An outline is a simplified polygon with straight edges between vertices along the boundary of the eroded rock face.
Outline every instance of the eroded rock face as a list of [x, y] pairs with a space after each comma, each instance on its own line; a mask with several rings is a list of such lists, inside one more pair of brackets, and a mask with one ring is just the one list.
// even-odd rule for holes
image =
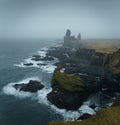
[[[108, 54], [97, 52], [93, 49], [79, 49], [75, 51], [71, 50], [73, 49], [68, 48], [56, 47], [58, 48], [54, 48], [54, 50], [50, 50], [48, 53], [49, 56], [53, 56], [59, 59], [59, 63], [56, 63], [57, 69], [58, 71], [62, 71], [61, 73], [55, 72], [54, 71], [53, 77], [51, 83], [52, 90], [47, 96], [48, 100], [53, 104], [60, 108], [64, 108], [70, 110], [74, 110], [80, 107], [83, 101], [86, 100], [89, 95], [95, 93], [100, 92], [107, 95], [111, 97], [114, 97], [114, 93], [116, 92], [120, 92], [120, 87], [119, 82], [120, 84], [120, 79], [119, 74], [112, 74], [110, 71], [110, 66], [109, 68], [110, 60], [112, 56]], [[77, 76], [80, 78], [80, 82], [77, 81], [72, 79], [72, 76]], [[119, 58], [118, 53], [117, 54], [116, 58]], [[117, 69], [119, 65], [117, 60], [117, 62]], [[81, 84], [75, 85], [77, 84], [75, 83], [83, 83]], [[69, 75], [71, 77], [66, 77]], [[65, 70], [63, 72], [62, 68], [63, 69]], [[82, 85], [84, 86], [79, 86]]]
[[59, 108], [61, 108], [69, 110], [77, 110], [80, 106], [80, 104], [81, 106], [84, 99], [81, 95], [81, 98], [79, 93], [69, 93], [65, 91], [61, 90], [60, 90], [57, 88], [55, 89], [47, 95], [48, 100], [53, 104], [57, 106]]
[[41, 89], [44, 88], [44, 84], [43, 86], [39, 81], [34, 80], [30, 80], [29, 83], [25, 84], [23, 83], [19, 84], [15, 84], [14, 86], [16, 90], [17, 89], [21, 91], [32, 92], [36, 92]]
[[83, 98], [82, 95], [84, 92], [84, 84], [81, 79], [77, 76], [71, 76], [67, 74], [63, 73], [62, 73], [59, 71], [55, 71], [51, 82], [52, 89], [52, 93], [51, 91], [47, 96], [48, 100], [52, 103], [56, 105], [56, 106], [60, 108], [64, 108], [70, 110], [75, 110], [79, 108], [83, 101], [85, 96]]
[[113, 53], [113, 54], [110, 60], [110, 65], [114, 67], [120, 67], [120, 48], [117, 52]]
[[56, 70], [53, 75], [53, 77], [51, 83], [52, 90], [47, 96], [48, 100], [53, 104], [60, 108], [64, 108], [68, 110], [74, 110], [78, 109], [91, 93], [93, 93], [98, 91], [102, 88], [98, 85], [100, 84], [92, 84], [91, 86], [85, 83], [84, 82], [79, 76], [67, 74], [65, 73], [61, 73], [60, 71]]
[[109, 64], [112, 74], [118, 74], [120, 77], [120, 48], [118, 51], [113, 53], [109, 61]]

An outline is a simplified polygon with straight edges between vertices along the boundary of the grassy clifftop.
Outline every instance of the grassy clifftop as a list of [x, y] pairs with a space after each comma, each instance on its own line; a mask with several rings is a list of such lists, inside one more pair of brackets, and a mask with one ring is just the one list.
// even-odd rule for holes
[[81, 81], [80, 77], [76, 76], [73, 76], [65, 73], [61, 73], [61, 72], [56, 70], [53, 75], [53, 77], [51, 83], [53, 85], [57, 83], [61, 88], [69, 92], [71, 92], [82, 91], [84, 86], [84, 84], [82, 80]]

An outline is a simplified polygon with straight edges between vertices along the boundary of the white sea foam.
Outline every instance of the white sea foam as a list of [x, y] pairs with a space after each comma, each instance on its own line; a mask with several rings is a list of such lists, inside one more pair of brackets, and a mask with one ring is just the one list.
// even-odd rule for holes
[[60, 109], [53, 105], [51, 105], [51, 109], [57, 113], [62, 115], [65, 121], [71, 121], [76, 120], [82, 115], [85, 113], [91, 114], [92, 115], [96, 113], [93, 109], [91, 109], [88, 105], [84, 104], [85, 105], [82, 105], [79, 109], [75, 111], [63, 109]]
[[63, 117], [65, 121], [72, 120], [70, 121], [77, 119], [81, 114], [78, 109], [78, 111], [68, 111], [65, 109], [60, 109], [56, 107], [56, 106], [52, 104], [48, 101], [46, 95], [53, 89], [49, 88], [50, 89], [45, 88], [37, 92], [37, 96], [38, 102], [47, 106], [50, 107], [50, 111], [51, 110], [57, 114], [59, 114]]
[[[34, 67], [39, 68], [39, 65], [37, 65], [38, 63], [43, 64], [45, 62], [41, 61], [37, 61], [31, 60], [33, 58], [29, 57], [31, 58], [26, 59], [22, 62], [19, 64], [15, 64], [13, 65], [19, 67], [23, 68], [30, 67]], [[27, 63], [31, 63], [34, 64], [29, 66], [23, 64], [29, 64]]]
[[59, 70], [61, 71], [59, 72], [64, 73], [65, 69], [66, 68], [63, 68]]
[[[26, 59], [22, 62], [19, 64], [14, 64], [14, 66], [21, 67], [21, 68], [25, 68], [32, 67], [39, 68], [43, 71], [49, 73], [53, 73], [56, 67], [54, 64], [59, 61], [58, 59], [54, 57], [54, 60], [50, 61], [38, 61], [32, 60], [32, 57], [31, 57], [27, 59]], [[46, 57], [47, 52], [48, 48], [43, 48], [39, 51], [38, 52], [38, 56], [39, 54], [42, 58]], [[24, 64], [29, 64], [30, 63], [33, 65], [26, 65]], [[42, 65], [37, 65], [40, 64]], [[43, 65], [44, 64], [46, 65]]]
[[[23, 98], [29, 97], [37, 99], [39, 103], [43, 104], [51, 108], [49, 109], [53, 111], [57, 114], [60, 114], [64, 119], [66, 121], [71, 120], [71, 121], [76, 119], [82, 115], [82, 114], [87, 113], [91, 114], [95, 114], [94, 110], [90, 108], [88, 103], [84, 103], [77, 111], [69, 111], [65, 109], [60, 109], [58, 108], [54, 105], [50, 103], [47, 99], [47, 97], [46, 97], [49, 92], [53, 90], [52, 89], [47, 87], [44, 83], [45, 87], [43, 89], [38, 91], [35, 95], [28, 92], [24, 92], [17, 90], [13, 87], [13, 85], [22, 83], [26, 83], [30, 80], [40, 80], [36, 77], [32, 77], [34, 78], [29, 78], [21, 81], [19, 82], [10, 83], [3, 88], [3, 92], [8, 95], [13, 95], [18, 97]], [[54, 67], [54, 63], [58, 62], [59, 60], [56, 58], [54, 58], [54, 61], [38, 61], [30, 60], [33, 58], [31, 57], [27, 59], [26, 59], [22, 62], [19, 64], [14, 64], [14, 66], [23, 67], [21, 68], [31, 67], [35, 67], [39, 68], [48, 73], [53, 73], [56, 67], [55, 65]], [[48, 48], [41, 48], [43, 49], [39, 50], [37, 54], [44, 58], [46, 56]], [[23, 65], [28, 63], [32, 63], [34, 65], [28, 66]], [[38, 65], [40, 66], [36, 65], [39, 63], [43, 64], [47, 64], [45, 65]], [[61, 72], [64, 72], [64, 69], [62, 69]]]
[[95, 114], [95, 111], [87, 105], [82, 105], [79, 110], [81, 112], [83, 113], [81, 114], [87, 113], [92, 115]]
[[56, 67], [56, 66], [49, 64], [47, 65], [39, 67], [42, 69], [42, 70], [47, 72], [48, 73], [53, 73]]
[[46, 57], [47, 51], [48, 49], [49, 48], [46, 47], [42, 48], [42, 49], [38, 51], [38, 54], [42, 57]]
[[17, 90], [13, 87], [13, 85], [18, 84], [25, 83], [25, 84], [29, 82], [31, 80], [38, 80], [40, 81], [38, 77], [32, 77], [30, 78], [29, 78], [22, 80], [18, 82], [9, 83], [8, 85], [4, 86], [3, 91], [5, 94], [10, 95], [11, 95], [21, 98], [31, 97], [33, 99], [37, 99], [39, 103], [43, 104], [49, 107], [50, 109], [51, 110], [57, 114], [59, 114], [63, 117], [65, 121], [71, 120], [71, 121], [76, 119], [82, 115], [84, 113], [94, 114], [95, 112], [90, 108], [89, 107], [87, 103], [86, 103], [80, 107], [77, 111], [68, 111], [65, 109], [60, 109], [58, 108], [54, 105], [50, 103], [47, 99], [47, 97], [46, 97], [49, 92], [53, 90], [49, 87], [48, 89], [48, 86], [44, 83], [42, 83], [46, 86], [44, 88], [40, 90], [35, 94], [33, 94], [29, 92], [25, 92]]
[[30, 77], [32, 78], [28, 78], [18, 82], [9, 83], [9, 84], [3, 87], [3, 92], [8, 95], [12, 95], [22, 98], [24, 98], [32, 96], [33, 94], [29, 92], [25, 92], [17, 90], [13, 87], [15, 84], [19, 84], [24, 83], [25, 84], [29, 82], [29, 80], [39, 80], [38, 77]]
[[69, 110], [69, 111], [65, 109], [60, 109], [56, 107], [56, 106], [52, 104], [48, 101], [46, 95], [53, 89], [49, 88], [45, 88], [43, 89], [39, 91], [38, 90], [37, 96], [38, 102], [50, 107], [50, 109], [56, 113], [56, 114], [60, 114], [64, 119], [66, 121], [72, 121], [78, 119], [82, 114], [87, 113], [92, 115], [96, 113], [93, 109], [89, 107], [89, 103], [84, 103], [79, 109], [75, 111]]

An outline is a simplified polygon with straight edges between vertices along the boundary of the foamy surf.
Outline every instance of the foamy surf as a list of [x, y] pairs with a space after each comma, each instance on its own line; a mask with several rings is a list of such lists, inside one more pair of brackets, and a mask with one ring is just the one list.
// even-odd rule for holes
[[[36, 61], [31, 59], [34, 57], [31, 57], [27, 59], [22, 60], [24, 61], [19, 64], [15, 64], [13, 65], [21, 68], [27, 68], [31, 67], [40, 68], [43, 72], [52, 73], [53, 73], [56, 67], [54, 64], [57, 62], [59, 62], [59, 60], [57, 58], [53, 57], [55, 59], [51, 61], [48, 60], [44, 61]], [[41, 56], [41, 59], [45, 57], [46, 57], [47, 51], [49, 48], [45, 48], [47, 47], [43, 48], [36, 53], [40, 56]], [[31, 65], [25, 65], [27, 64], [33, 64]]]
[[21, 91], [18, 90], [13, 87], [15, 84], [19, 84], [24, 83], [25, 84], [29, 82], [31, 80], [39, 80], [39, 78], [37, 77], [33, 77], [29, 78], [22, 80], [18, 82], [9, 83], [9, 84], [3, 87], [3, 92], [8, 95], [12, 95], [20, 98], [24, 98], [32, 96], [33, 94], [29, 92], [25, 92]]
[[58, 114], [59, 114], [63, 117], [65, 121], [72, 121], [76, 120], [82, 115], [86, 113], [91, 114], [92, 115], [96, 113], [95, 111], [86, 104], [83, 104], [79, 109], [75, 111], [71, 110], [61, 109], [58, 108], [54, 105], [50, 105], [51, 109]]
[[37, 93], [34, 94], [29, 92], [25, 92], [17, 90], [13, 87], [13, 85], [18, 84], [25, 83], [25, 84], [29, 82], [31, 80], [36, 80], [40, 81], [41, 80], [37, 77], [32, 77], [30, 78], [29, 78], [22, 80], [18, 82], [9, 83], [9, 84], [3, 87], [3, 92], [8, 95], [12, 95], [17, 97], [20, 98], [24, 98], [31, 97], [31, 99], [39, 100], [38, 101], [38, 103], [43, 104], [50, 108], [50, 110], [51, 110], [55, 113], [61, 115], [65, 121], [70, 121], [78, 119], [82, 114], [87, 113], [92, 114], [96, 113], [87, 105], [87, 103], [83, 105], [76, 111], [69, 111], [65, 109], [60, 109], [58, 108], [54, 105], [50, 103], [47, 99], [47, 94], [53, 90], [45, 84], [47, 83], [41, 83], [44, 84], [45, 87], [37, 92]]
[[42, 49], [38, 51], [38, 53], [42, 58], [46, 57], [47, 52], [49, 48], [46, 47], [42, 48]]

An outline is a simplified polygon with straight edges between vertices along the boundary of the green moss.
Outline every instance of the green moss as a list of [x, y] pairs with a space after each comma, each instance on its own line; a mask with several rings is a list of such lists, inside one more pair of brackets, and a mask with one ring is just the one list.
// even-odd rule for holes
[[53, 75], [52, 82], [51, 80], [52, 85], [56, 83], [59, 84], [60, 87], [69, 92], [71, 92], [82, 91], [84, 86], [84, 84], [82, 80], [81, 80], [79, 76], [73, 76], [65, 73], [61, 73], [61, 72], [56, 70]]
[[48, 124], [51, 125], [120, 125], [120, 106], [113, 106], [105, 109], [101, 109], [97, 114], [92, 117], [92, 118], [81, 121], [67, 122], [52, 122]]

